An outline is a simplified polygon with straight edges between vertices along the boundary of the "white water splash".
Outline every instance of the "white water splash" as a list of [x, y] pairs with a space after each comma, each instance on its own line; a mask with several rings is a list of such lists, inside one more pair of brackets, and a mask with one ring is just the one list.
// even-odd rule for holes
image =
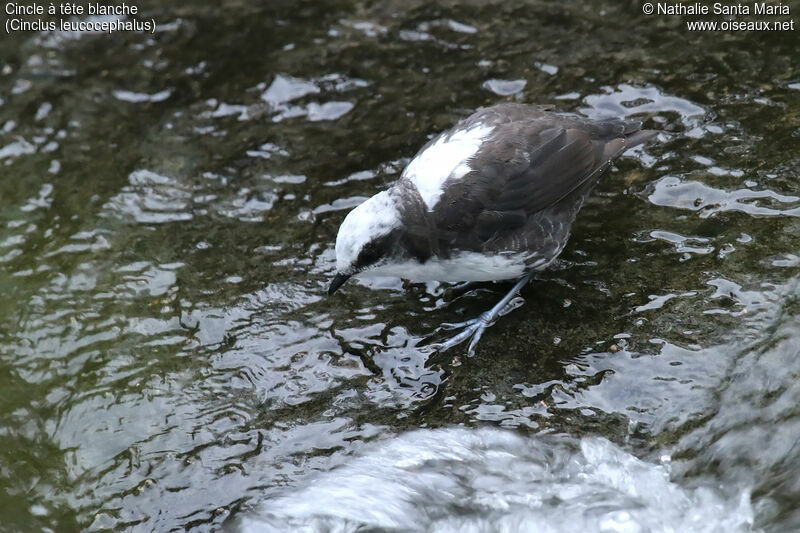
[[687, 489], [669, 480], [668, 467], [643, 462], [602, 438], [526, 437], [513, 432], [487, 428], [475, 430], [461, 428], [416, 431], [373, 445], [367, 452], [343, 466], [318, 476], [305, 487], [288, 491], [261, 504], [255, 513], [235, 519], [231, 525], [243, 532], [301, 531], [308, 532], [402, 531], [407, 532], [631, 532], [662, 531], [721, 532], [752, 531], [753, 515], [747, 490], [729, 498], [710, 488]]

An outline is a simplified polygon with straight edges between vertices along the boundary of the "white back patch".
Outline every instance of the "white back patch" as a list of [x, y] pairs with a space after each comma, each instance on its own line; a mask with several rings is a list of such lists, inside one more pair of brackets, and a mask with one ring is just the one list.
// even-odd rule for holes
[[449, 178], [459, 179], [471, 170], [465, 161], [476, 154], [483, 142], [495, 128], [478, 123], [467, 129], [458, 130], [449, 135], [443, 134], [431, 145], [412, 160], [402, 173], [402, 177], [411, 180], [418, 190], [429, 211], [433, 210], [442, 195], [444, 182]]
[[345, 273], [350, 272], [352, 267], [364, 245], [377, 237], [387, 234], [400, 224], [400, 216], [394, 201], [387, 189], [371, 197], [348, 213], [341, 225], [338, 232], [335, 247], [338, 272]]

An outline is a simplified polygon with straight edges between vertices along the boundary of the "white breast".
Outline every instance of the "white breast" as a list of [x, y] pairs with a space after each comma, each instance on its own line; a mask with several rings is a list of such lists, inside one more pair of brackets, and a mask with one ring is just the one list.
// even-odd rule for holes
[[525, 254], [503, 254], [487, 255], [475, 252], [460, 252], [448, 259], [431, 259], [422, 264], [413, 260], [398, 263], [382, 265], [364, 272], [360, 275], [367, 276], [391, 276], [416, 281], [428, 281], [432, 280], [448, 282], [475, 281], [491, 281], [521, 278], [525, 271]]
[[449, 178], [459, 179], [469, 172], [468, 160], [475, 155], [486, 138], [492, 133], [493, 127], [480, 124], [476, 124], [468, 129], [458, 130], [450, 134], [444, 134], [412, 160], [403, 172], [402, 177], [411, 180], [418, 190], [428, 209], [433, 210], [442, 195], [444, 182]]

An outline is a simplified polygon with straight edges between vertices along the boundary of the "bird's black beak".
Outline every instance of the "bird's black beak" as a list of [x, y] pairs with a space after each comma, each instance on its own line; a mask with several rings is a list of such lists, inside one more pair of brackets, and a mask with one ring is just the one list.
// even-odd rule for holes
[[337, 273], [331, 282], [328, 291], [328, 295], [333, 295], [351, 276], [351, 274], [345, 274]]

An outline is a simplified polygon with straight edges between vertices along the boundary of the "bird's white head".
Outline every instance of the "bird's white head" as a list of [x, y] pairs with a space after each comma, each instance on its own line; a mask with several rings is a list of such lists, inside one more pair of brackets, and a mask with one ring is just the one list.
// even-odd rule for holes
[[329, 294], [333, 293], [352, 275], [380, 264], [390, 251], [391, 241], [390, 236], [401, 224], [400, 212], [390, 191], [384, 191], [375, 195], [355, 208], [346, 216], [339, 229], [335, 247], [336, 253], [337, 273], [329, 288]]

